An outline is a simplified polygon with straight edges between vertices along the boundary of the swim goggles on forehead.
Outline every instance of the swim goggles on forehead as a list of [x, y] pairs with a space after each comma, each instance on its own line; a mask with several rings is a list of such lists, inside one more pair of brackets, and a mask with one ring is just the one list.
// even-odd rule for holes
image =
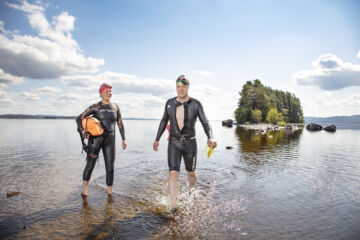
[[101, 94], [105, 89], [112, 89], [112, 86], [108, 84], [105, 84], [105, 83], [101, 85], [99, 89], [99, 93]]
[[176, 80], [176, 85], [179, 86], [185, 85], [189, 85], [189, 81], [182, 75]]

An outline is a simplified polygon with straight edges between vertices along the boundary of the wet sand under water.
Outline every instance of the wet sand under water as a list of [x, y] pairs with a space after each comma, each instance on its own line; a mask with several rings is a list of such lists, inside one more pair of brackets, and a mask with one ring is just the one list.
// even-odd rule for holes
[[[101, 177], [89, 184], [88, 198], [83, 201], [80, 195], [80, 187], [69, 200], [67, 206], [58, 206], [52, 209], [40, 211], [20, 219], [11, 219], [17, 223], [8, 228], [5, 237], [9, 239], [15, 238], [20, 239], [105, 239], [192, 239], [196, 236], [203, 238], [218, 238], [226, 236], [223, 223], [228, 220], [230, 225], [232, 221], [227, 218], [235, 209], [245, 211], [246, 200], [215, 204], [213, 187], [216, 183], [216, 179], [204, 181], [200, 180], [194, 190], [189, 195], [189, 189], [185, 178], [180, 181], [179, 209], [176, 214], [169, 213], [169, 203], [166, 190], [167, 179], [158, 179], [147, 182], [142, 185], [134, 182], [137, 187], [128, 186], [128, 192], [119, 194], [115, 193], [111, 196], [106, 195], [106, 186], [97, 182], [106, 181]], [[137, 177], [142, 181], [149, 176], [144, 174], [143, 177]], [[168, 174], [164, 170], [159, 175]], [[238, 233], [245, 235], [239, 228]]]
[[[238, 128], [223, 128], [220, 122], [213, 122], [213, 131], [219, 146], [209, 159], [205, 151], [206, 137], [199, 123], [197, 127], [198, 158], [197, 163], [197, 183], [194, 192], [189, 196], [186, 173], [182, 162], [180, 177], [181, 194], [179, 211], [175, 216], [168, 215], [167, 183], [168, 173], [166, 157], [167, 147], [166, 135], [161, 139], [159, 152], [151, 150], [159, 121], [126, 121], [128, 150], [122, 151], [117, 141], [114, 183], [114, 197], [107, 198], [104, 163], [102, 155], [94, 170], [89, 188], [87, 202], [83, 203], [81, 196], [81, 177], [85, 164], [74, 120], [0, 120], [7, 127], [0, 137], [0, 239], [257, 239], [275, 240], [280, 239], [360, 239], [360, 161], [360, 130], [340, 129], [335, 133], [299, 131], [289, 132], [281, 130], [262, 134]], [[6, 197], [7, 191], [17, 191], [22, 193], [10, 198]], [[23, 132], [34, 132], [34, 135], [27, 135]], [[232, 145], [231, 151], [225, 148]]]

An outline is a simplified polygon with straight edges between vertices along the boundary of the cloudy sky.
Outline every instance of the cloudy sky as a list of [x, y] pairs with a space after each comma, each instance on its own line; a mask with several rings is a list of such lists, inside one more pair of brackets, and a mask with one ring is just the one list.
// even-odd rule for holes
[[156, 0], [121, 1], [115, 0], [100, 1], [70, 0], [33, 1], [28, 0], [0, 0], [0, 114], [16, 113], [35, 114], [78, 115], [89, 105], [99, 100], [98, 89], [100, 83], [107, 82], [113, 85], [113, 101], [119, 104], [124, 117], [161, 118], [166, 99], [176, 95], [175, 82], [178, 75], [185, 74], [191, 80], [190, 95], [201, 101], [209, 118], [214, 120], [232, 117], [239, 98], [238, 93], [246, 81], [260, 79], [264, 85], [292, 92], [301, 100], [305, 116], [328, 116], [360, 114], [360, 2], [355, 0], [281, 1], [258, 0], [254, 1], [218, 0], [182, 0], [178, 1]]

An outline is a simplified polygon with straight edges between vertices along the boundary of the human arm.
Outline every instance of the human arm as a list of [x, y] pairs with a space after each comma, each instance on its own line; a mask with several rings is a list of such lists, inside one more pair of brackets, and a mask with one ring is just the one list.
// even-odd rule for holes
[[165, 107], [163, 116], [160, 122], [157, 134], [156, 139], [153, 145], [153, 146], [154, 151], [158, 151], [159, 141], [162, 135], [166, 128], [169, 118], [169, 116], [166, 108], [167, 104], [165, 104]]
[[95, 105], [96, 104], [94, 104], [89, 107], [76, 118], [77, 127], [77, 131], [78, 131], [80, 136], [83, 148], [87, 153], [88, 148], [84, 140], [88, 138], [89, 138], [89, 134], [84, 131], [82, 124], [82, 120], [88, 116], [89, 116], [95, 113], [96, 110]]
[[120, 134], [122, 138], [122, 147], [124, 151], [127, 147], [127, 145], [125, 137], [125, 132], [124, 125], [122, 119], [121, 112], [119, 107], [116, 103], [117, 109], [117, 123]]
[[198, 117], [202, 125], [206, 135], [207, 135], [208, 141], [207, 139], [207, 144], [210, 148], [211, 145], [214, 149], [217, 145], [217, 144], [213, 139], [212, 130], [210, 125], [208, 119], [207, 119], [205, 114], [201, 103], [199, 101], [198, 104]]
[[77, 129], [82, 138], [88, 138], [85, 135], [85, 130], [83, 129], [82, 122], [83, 119], [91, 115], [95, 114], [95, 113], [97, 109], [97, 104], [93, 104], [80, 114], [76, 119], [77, 127], [78, 127]]

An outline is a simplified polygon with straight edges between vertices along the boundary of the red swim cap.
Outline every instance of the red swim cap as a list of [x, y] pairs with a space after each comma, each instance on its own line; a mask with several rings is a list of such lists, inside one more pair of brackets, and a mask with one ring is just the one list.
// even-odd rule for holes
[[102, 92], [106, 89], [112, 89], [112, 86], [106, 83], [102, 83], [104, 84], [101, 84], [99, 89], [99, 93], [102, 94]]

